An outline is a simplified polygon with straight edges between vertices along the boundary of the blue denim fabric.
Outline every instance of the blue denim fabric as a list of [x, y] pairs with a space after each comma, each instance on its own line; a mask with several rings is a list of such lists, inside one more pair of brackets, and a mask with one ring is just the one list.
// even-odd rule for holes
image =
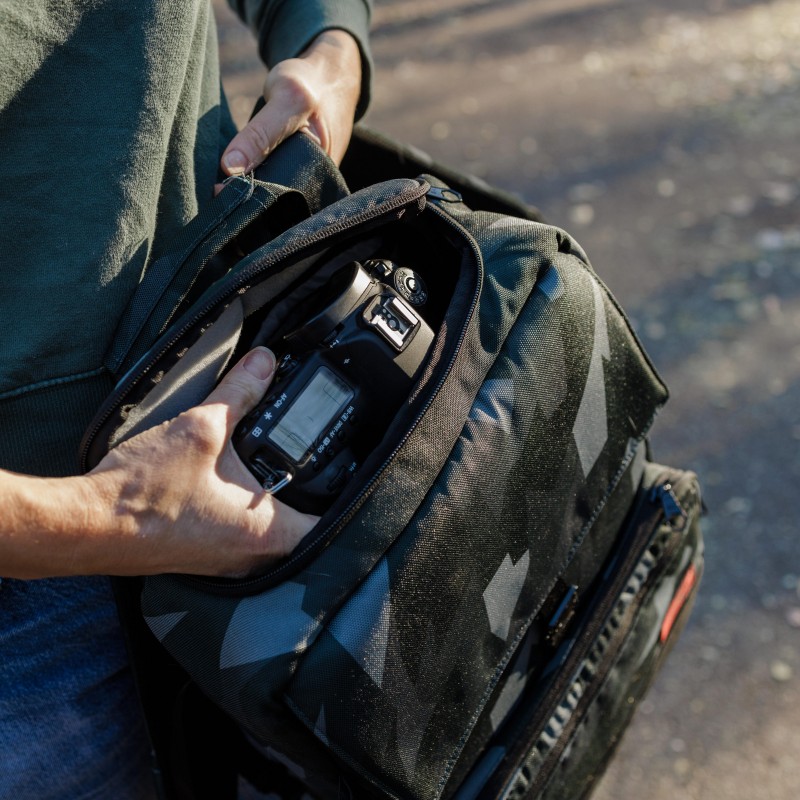
[[0, 586], [0, 800], [151, 800], [155, 795], [150, 774], [147, 741], [108, 580], [104, 577], [29, 581], [3, 580]]

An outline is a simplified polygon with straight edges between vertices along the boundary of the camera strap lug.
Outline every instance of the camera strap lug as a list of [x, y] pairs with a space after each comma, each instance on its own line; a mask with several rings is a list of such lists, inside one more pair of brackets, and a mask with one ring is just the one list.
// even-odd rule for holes
[[286, 487], [293, 477], [290, 471], [277, 469], [264, 457], [263, 453], [257, 453], [249, 459], [249, 467], [261, 485], [265, 492], [269, 494], [274, 494]]
[[284, 472], [277, 482], [270, 486], [265, 486], [263, 487], [268, 494], [275, 494], [289, 484], [292, 478], [292, 474], [289, 472]]

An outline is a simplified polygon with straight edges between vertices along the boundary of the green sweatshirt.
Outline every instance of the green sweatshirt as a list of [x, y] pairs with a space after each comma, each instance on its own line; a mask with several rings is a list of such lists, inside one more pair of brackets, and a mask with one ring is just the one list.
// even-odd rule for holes
[[[148, 264], [169, 246], [170, 235], [211, 198], [221, 153], [235, 131], [220, 90], [215, 22], [208, 0], [185, 2], [113, 0], [74, 0], [70, 2], [0, 0], [0, 315], [0, 467], [26, 473], [58, 476], [75, 472], [80, 436], [113, 382], [101, 365], [119, 317]], [[366, 45], [370, 9], [368, 0], [232, 0], [231, 4], [258, 34], [261, 54], [268, 66], [299, 53], [320, 32], [334, 27], [350, 31], [360, 43], [364, 57], [364, 87], [368, 86], [369, 68]], [[360, 112], [368, 98], [363, 89]]]

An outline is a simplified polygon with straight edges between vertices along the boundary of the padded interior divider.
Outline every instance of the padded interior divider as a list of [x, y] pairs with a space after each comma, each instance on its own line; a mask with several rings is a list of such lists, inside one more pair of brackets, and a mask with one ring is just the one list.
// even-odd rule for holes
[[115, 446], [135, 435], [170, 419], [204, 400], [217, 384], [227, 367], [240, 337], [244, 317], [242, 297], [236, 297], [208, 330], [193, 344], [189, 350], [155, 386], [139, 404], [130, 409], [127, 418], [114, 432], [110, 446]]

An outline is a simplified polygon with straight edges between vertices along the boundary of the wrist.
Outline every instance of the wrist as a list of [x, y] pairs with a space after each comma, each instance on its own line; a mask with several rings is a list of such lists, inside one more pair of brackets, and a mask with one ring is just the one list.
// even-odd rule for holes
[[[170, 520], [159, 497], [150, 496], [145, 488], [152, 485], [140, 471], [138, 462], [127, 461], [124, 465], [106, 464], [83, 477], [82, 489], [87, 507], [94, 509], [94, 515], [85, 545], [91, 549], [93, 542], [102, 541], [99, 559], [105, 559], [105, 563], [98, 563], [99, 571], [106, 574], [123, 575], [151, 574], [169, 570], [170, 564], [160, 558], [163, 554], [158, 546], [160, 539], [175, 521], [174, 514]], [[92, 556], [87, 552], [87, 560]]]
[[107, 573], [106, 561], [113, 550], [107, 543], [115, 538], [117, 532], [111, 524], [113, 517], [87, 477], [43, 478], [0, 472], [0, 500], [6, 511], [0, 530], [0, 561], [4, 575], [24, 579], [71, 575]]
[[354, 37], [346, 31], [341, 29], [329, 29], [316, 36], [308, 47], [301, 53], [299, 57], [319, 65], [325, 71], [327, 76], [334, 79], [335, 84], [347, 85], [350, 92], [354, 94], [353, 104], [357, 103], [362, 81], [362, 59], [360, 49]]

